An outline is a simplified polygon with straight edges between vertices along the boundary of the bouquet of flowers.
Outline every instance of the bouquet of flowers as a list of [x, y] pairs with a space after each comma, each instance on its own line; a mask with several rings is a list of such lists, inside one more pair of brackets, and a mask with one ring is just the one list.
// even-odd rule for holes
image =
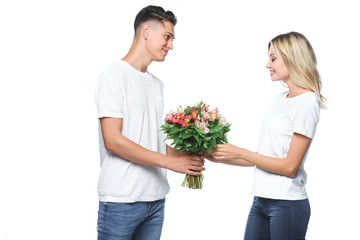
[[[174, 140], [171, 145], [178, 151], [184, 151], [195, 156], [201, 153], [208, 153], [219, 144], [229, 143], [225, 134], [230, 131], [231, 124], [227, 123], [223, 117], [219, 114], [218, 109], [210, 110], [208, 105], [207, 105], [202, 101], [195, 106], [183, 108], [179, 106], [176, 112], [171, 112], [166, 115], [165, 122], [160, 129], [166, 133], [166, 139]], [[204, 175], [202, 173], [201, 176], [196, 176], [186, 175], [182, 185], [192, 189], [202, 189]]]

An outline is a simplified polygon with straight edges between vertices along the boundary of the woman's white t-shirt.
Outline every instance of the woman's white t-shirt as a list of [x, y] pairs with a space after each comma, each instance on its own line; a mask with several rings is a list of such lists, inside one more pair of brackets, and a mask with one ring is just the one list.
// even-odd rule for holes
[[[164, 134], [159, 130], [163, 122], [163, 84], [158, 78], [148, 72], [144, 73], [137, 70], [126, 62], [121, 60], [114, 63], [105, 69], [99, 78], [95, 91], [95, 99], [99, 119], [104, 117], [123, 118], [123, 124], [121, 134], [130, 140], [149, 150], [161, 153], [166, 155], [166, 146]], [[99, 131], [100, 153], [101, 170], [98, 185], [99, 200], [106, 202], [123, 202], [154, 201], [164, 198], [169, 191], [169, 186], [166, 175], [166, 169], [145, 165], [135, 163], [121, 157], [107, 150], [105, 147], [101, 129], [100, 120], [99, 123]]]
[[[277, 95], [274, 99], [273, 103], [269, 110], [265, 115], [262, 121], [258, 149], [258, 153], [266, 156], [282, 159], [286, 158], [289, 150], [292, 138], [294, 133], [298, 133], [307, 137], [313, 139], [319, 119], [320, 110], [318, 98], [314, 92], [307, 92], [292, 98], [287, 98], [288, 91]], [[266, 171], [258, 167], [255, 167], [253, 194], [255, 196], [273, 199], [292, 200], [299, 200], [308, 198], [305, 187], [307, 175], [304, 169], [304, 163], [308, 153], [311, 144], [310, 144], [295, 178], [292, 178]]]

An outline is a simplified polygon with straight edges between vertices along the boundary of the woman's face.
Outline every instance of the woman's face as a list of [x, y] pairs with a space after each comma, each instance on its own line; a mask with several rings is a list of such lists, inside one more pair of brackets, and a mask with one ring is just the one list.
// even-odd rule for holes
[[266, 69], [267, 67], [270, 71], [271, 80], [273, 81], [277, 81], [281, 80], [286, 81], [290, 79], [290, 77], [287, 69], [285, 65], [283, 60], [280, 55], [276, 53], [275, 49], [271, 46], [270, 48], [269, 55], [269, 60], [266, 65]]

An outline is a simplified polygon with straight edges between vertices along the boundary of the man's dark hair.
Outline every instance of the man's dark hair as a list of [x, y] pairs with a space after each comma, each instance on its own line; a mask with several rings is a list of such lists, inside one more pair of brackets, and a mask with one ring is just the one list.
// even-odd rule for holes
[[175, 26], [177, 22], [177, 20], [173, 12], [169, 11], [165, 11], [162, 7], [149, 5], [141, 10], [137, 15], [135, 19], [134, 26], [135, 34], [137, 29], [142, 23], [143, 23], [147, 21], [155, 21], [163, 23], [163, 21], [168, 21], [174, 25]]

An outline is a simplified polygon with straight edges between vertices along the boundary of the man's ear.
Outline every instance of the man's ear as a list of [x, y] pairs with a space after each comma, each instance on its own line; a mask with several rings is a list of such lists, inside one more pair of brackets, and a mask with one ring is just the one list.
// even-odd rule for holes
[[150, 32], [151, 26], [148, 24], [144, 24], [142, 27], [142, 28], [141, 32], [144, 39], [147, 40], [149, 35], [149, 30]]

